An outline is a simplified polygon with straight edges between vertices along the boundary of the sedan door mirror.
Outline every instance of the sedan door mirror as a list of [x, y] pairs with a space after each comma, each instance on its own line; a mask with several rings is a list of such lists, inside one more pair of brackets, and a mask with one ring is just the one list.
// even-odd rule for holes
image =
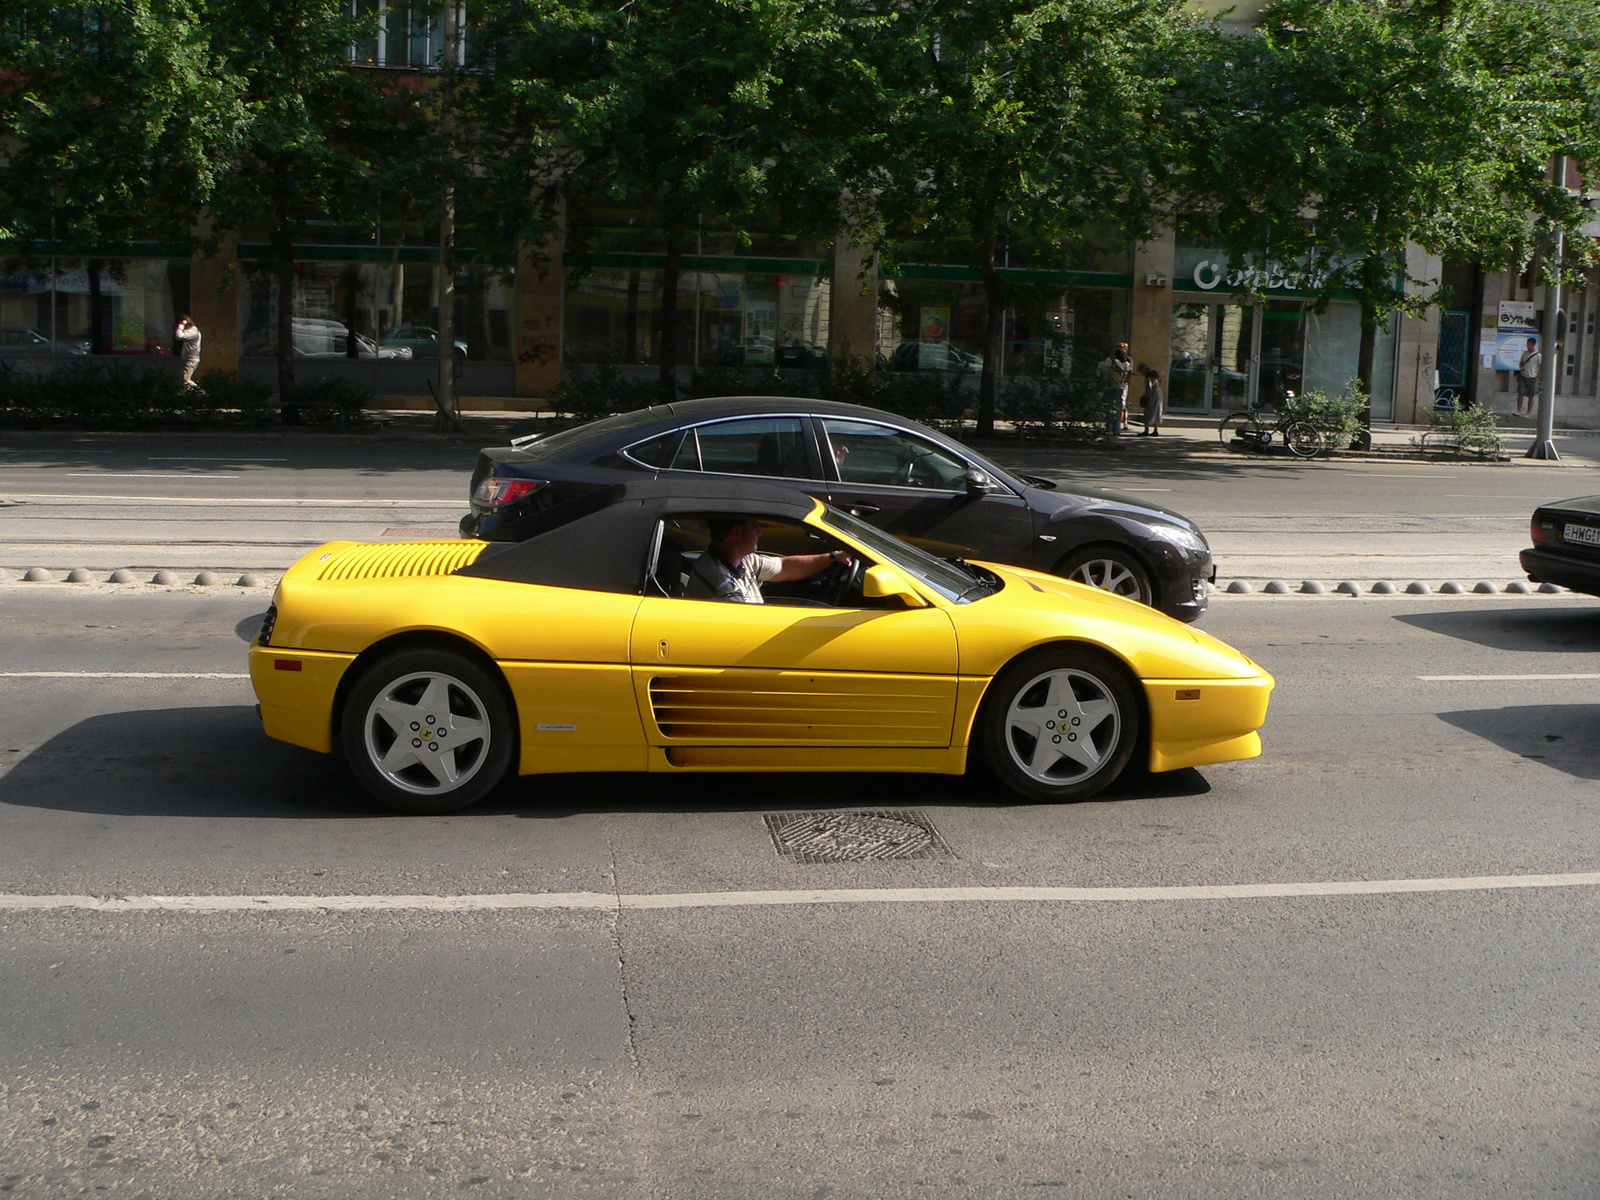
[[964, 486], [969, 497], [979, 497], [995, 490], [995, 483], [986, 472], [976, 469], [969, 469], [964, 476]]

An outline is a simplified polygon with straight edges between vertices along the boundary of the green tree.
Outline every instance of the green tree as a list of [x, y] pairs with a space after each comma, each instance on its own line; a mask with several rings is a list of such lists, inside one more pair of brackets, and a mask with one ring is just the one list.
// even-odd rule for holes
[[663, 390], [675, 395], [680, 331], [677, 298], [683, 254], [693, 248], [702, 219], [716, 219], [738, 239], [772, 227], [794, 233], [834, 231], [839, 219], [837, 166], [850, 134], [838, 124], [835, 98], [855, 65], [846, 38], [846, 4], [821, 0], [534, 0], [486, 4], [481, 10], [484, 34], [495, 45], [494, 68], [476, 79], [475, 126], [488, 132], [477, 181], [530, 228], [549, 222], [564, 201], [569, 245], [582, 247], [592, 234], [587, 215], [598, 205], [621, 202], [646, 206], [665, 252], [658, 363]]
[[1032, 245], [1037, 265], [1046, 265], [1063, 241], [1095, 232], [1132, 241], [1148, 234], [1163, 217], [1166, 182], [1176, 158], [1171, 83], [1198, 24], [1170, 0], [876, 0], [872, 19], [856, 21], [876, 86], [851, 124], [861, 130], [851, 178], [861, 222], [886, 250], [902, 239], [942, 242], [944, 255], [964, 255], [981, 273], [986, 303], [978, 415], [979, 433], [992, 433], [1007, 288], [1000, 270], [1008, 243]]
[[379, 73], [353, 68], [349, 52], [376, 17], [353, 15], [349, 0], [207, 0], [206, 18], [229, 75], [237, 80], [243, 113], [226, 161], [222, 163], [210, 206], [219, 227], [236, 230], [265, 229], [268, 251], [261, 264], [274, 273], [277, 285], [277, 372], [279, 397], [289, 397], [295, 384], [292, 329], [295, 270], [293, 246], [314, 219], [358, 226], [373, 224], [377, 211], [375, 179], [423, 122], [416, 94]]
[[[201, 13], [189, 4], [107, 3], [15, 1], [0, 20], [0, 240], [45, 242], [64, 247], [113, 247], [140, 238], [188, 239], [193, 220], [215, 187], [217, 159], [225, 152], [241, 114], [237, 83], [220, 65]], [[100, 258], [89, 259], [92, 348], [106, 353]]]
[[1549, 177], [1549, 163], [1560, 152], [1595, 166], [1595, 7], [1466, 0], [1278, 0], [1266, 10], [1257, 36], [1217, 42], [1208, 70], [1193, 75], [1196, 206], [1237, 263], [1270, 259], [1295, 271], [1318, 304], [1352, 293], [1362, 306], [1358, 378], [1370, 395], [1377, 330], [1394, 312], [1426, 308], [1406, 270], [1407, 246], [1475, 259], [1490, 269], [1521, 269], [1553, 228], [1573, 231], [1588, 218], [1579, 203]]

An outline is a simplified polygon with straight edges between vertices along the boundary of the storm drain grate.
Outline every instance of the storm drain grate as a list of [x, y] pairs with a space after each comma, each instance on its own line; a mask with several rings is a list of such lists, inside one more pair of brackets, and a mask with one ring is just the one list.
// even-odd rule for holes
[[765, 814], [764, 819], [779, 856], [800, 863], [861, 862], [908, 859], [952, 858], [956, 856], [925, 814], [911, 810], [875, 810], [848, 812], [833, 811]]

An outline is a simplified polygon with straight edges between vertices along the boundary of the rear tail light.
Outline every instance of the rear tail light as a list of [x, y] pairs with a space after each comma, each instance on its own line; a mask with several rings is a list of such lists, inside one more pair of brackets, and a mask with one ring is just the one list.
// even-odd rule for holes
[[493, 509], [505, 507], [547, 486], [548, 480], [488, 477], [479, 483], [473, 494], [473, 502], [486, 508]]
[[1547, 544], [1550, 540], [1545, 527], [1536, 516], [1530, 523], [1530, 538], [1534, 544]]

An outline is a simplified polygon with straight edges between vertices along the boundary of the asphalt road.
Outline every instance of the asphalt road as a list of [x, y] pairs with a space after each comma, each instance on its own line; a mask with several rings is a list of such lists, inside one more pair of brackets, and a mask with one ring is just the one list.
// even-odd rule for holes
[[[199, 572], [278, 572], [315, 545], [332, 539], [393, 540], [456, 536], [475, 453], [475, 442], [339, 437], [309, 433], [297, 436], [9, 435], [0, 444], [0, 568], [20, 574], [30, 568]], [[1532, 509], [1541, 501], [1600, 492], [1600, 437], [1566, 437], [1563, 464], [1442, 464], [1367, 460], [1311, 463], [1221, 452], [1209, 430], [1191, 430], [1188, 438], [1126, 439], [1115, 452], [1080, 453], [1003, 441], [986, 448], [1004, 464], [1043, 473], [1066, 483], [1108, 488], [1176, 509], [1196, 519], [1211, 539], [1222, 580], [1354, 580], [1504, 582], [1521, 577], [1517, 562]], [[485, 443], [503, 437], [485, 430]]]
[[[1071, 807], [1023, 805], [977, 780], [809, 777], [572, 777], [524, 780], [482, 808], [447, 818], [394, 818], [371, 807], [333, 762], [262, 738], [251, 705], [240, 671], [259, 596], [0, 589], [0, 894], [367, 897], [351, 911], [0, 911], [0, 1181], [6, 1195], [393, 1197], [1330, 1197], [1593, 1196], [1600, 1188], [1597, 886], [1332, 889], [1324, 895], [1079, 900], [891, 898], [881, 888], [1117, 887], [1465, 880], [1600, 870], [1600, 603], [1579, 597], [1223, 597], [1205, 622], [1279, 678], [1261, 760], [1147, 778]], [[776, 856], [762, 814], [836, 807], [915, 808], [931, 818], [955, 857], [907, 862], [797, 866]], [[550, 892], [658, 898], [662, 907], [385, 909], [371, 897], [489, 897]], [[771, 904], [775, 891], [862, 889], [852, 903]], [[701, 894], [750, 893], [713, 906]]]

